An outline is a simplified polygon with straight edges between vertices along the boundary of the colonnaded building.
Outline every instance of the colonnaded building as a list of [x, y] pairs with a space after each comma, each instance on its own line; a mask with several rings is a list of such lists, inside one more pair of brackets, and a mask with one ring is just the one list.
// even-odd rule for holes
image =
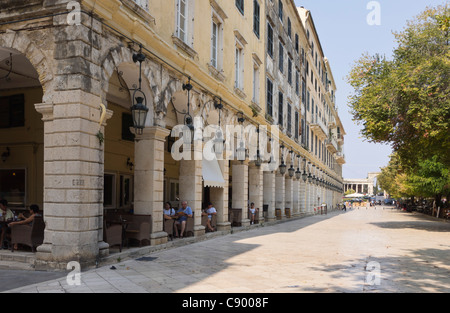
[[[201, 237], [206, 233], [201, 221], [201, 211], [210, 200], [217, 210], [217, 229], [225, 232], [231, 230], [230, 209], [242, 209], [241, 225], [249, 225], [248, 206], [251, 201], [260, 209], [262, 222], [314, 214], [316, 208], [324, 204], [333, 209], [343, 196], [342, 166], [345, 162], [343, 151], [344, 131], [335, 103], [336, 87], [330, 64], [324, 53], [310, 11], [298, 7], [290, 0], [17, 0], [1, 0], [0, 6], [0, 197], [8, 200], [10, 208], [19, 210], [36, 203], [42, 208], [45, 224], [44, 242], [37, 248], [36, 259], [40, 267], [64, 268], [69, 260], [89, 264], [109, 254], [110, 247], [103, 237], [104, 214], [110, 210], [132, 211], [138, 215], [152, 215], [151, 246], [167, 243], [168, 235], [163, 229], [163, 201], [170, 201], [174, 208], [185, 200], [194, 212], [194, 236]], [[217, 157], [210, 159], [201, 156], [208, 144]], [[216, 125], [215, 132], [206, 132], [207, 127]]]

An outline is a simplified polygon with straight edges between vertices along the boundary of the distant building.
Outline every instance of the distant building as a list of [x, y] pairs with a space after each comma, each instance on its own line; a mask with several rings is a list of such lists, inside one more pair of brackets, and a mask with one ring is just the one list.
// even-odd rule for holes
[[376, 178], [380, 173], [376, 172], [371, 172], [373, 173], [368, 173], [368, 174], [367, 178], [363, 179], [344, 179], [344, 192], [347, 192], [349, 190], [353, 190], [357, 193], [359, 193], [367, 195], [374, 195], [374, 187], [377, 185], [374, 182]]

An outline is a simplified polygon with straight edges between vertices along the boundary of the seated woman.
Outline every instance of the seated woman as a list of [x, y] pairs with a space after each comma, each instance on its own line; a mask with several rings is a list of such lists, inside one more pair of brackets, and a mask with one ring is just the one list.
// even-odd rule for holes
[[36, 216], [41, 216], [41, 214], [39, 212], [39, 206], [34, 204], [35, 205], [31, 205], [29, 209], [30, 216], [28, 217], [24, 216], [21, 212], [18, 217], [19, 221], [13, 222], [10, 223], [9, 226], [18, 225], [27, 225], [32, 226], [33, 221]]
[[[164, 229], [168, 234], [170, 238], [173, 236], [173, 230], [175, 230], [175, 236], [178, 237], [178, 230], [175, 226], [174, 228], [175, 219], [177, 218], [176, 213], [174, 207], [173, 209], [170, 202], [165, 202], [163, 212], [164, 226], [165, 227], [163, 228], [168, 227], [172, 229]], [[170, 223], [166, 225], [167, 220], [168, 221], [173, 221], [173, 223]]]
[[[39, 206], [37, 205], [31, 205], [29, 209], [30, 216], [28, 217], [24, 216], [21, 212], [18, 217], [19, 221], [13, 222], [11, 222], [8, 226], [10, 227], [16, 225], [27, 225], [32, 226], [34, 219], [37, 216], [41, 216], [41, 214], [39, 212]], [[15, 250], [17, 250], [17, 244], [15, 244], [14, 247]]]

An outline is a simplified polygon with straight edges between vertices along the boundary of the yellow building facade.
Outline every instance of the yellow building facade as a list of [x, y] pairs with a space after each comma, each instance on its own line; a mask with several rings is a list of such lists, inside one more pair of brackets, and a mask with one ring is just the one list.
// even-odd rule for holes
[[[333, 209], [341, 198], [342, 176], [339, 148], [331, 139], [343, 141], [344, 130], [335, 109], [334, 96], [336, 89], [329, 64], [320, 49], [318, 58], [310, 50], [320, 45], [315, 29], [291, 0], [169, 0], [82, 0], [53, 3], [38, 1], [28, 8], [10, 0], [0, 18], [0, 62], [6, 70], [0, 70], [0, 89], [1, 109], [9, 115], [2, 120], [0, 147], [1, 197], [7, 199], [17, 212], [36, 202], [42, 208], [46, 227], [43, 243], [37, 249], [36, 268], [64, 268], [69, 260], [89, 265], [115, 252], [105, 236], [106, 217], [110, 212], [150, 217], [151, 225], [146, 243], [152, 246], [164, 245], [171, 237], [163, 218], [163, 202], [169, 202], [178, 209], [185, 200], [192, 209], [192, 227], [189, 234], [201, 239], [206, 232], [202, 211], [208, 202], [212, 202], [217, 211], [216, 230], [228, 233], [234, 227], [253, 227], [248, 208], [251, 202], [259, 209], [260, 223], [315, 214], [323, 204]], [[202, 157], [209, 143], [218, 136], [217, 130], [208, 135], [206, 130], [219, 124], [227, 140], [234, 143], [211, 161]], [[130, 107], [138, 101], [135, 91], [142, 91], [149, 113], [142, 128], [136, 128]], [[269, 150], [271, 158], [256, 162], [255, 151], [261, 137], [250, 137], [252, 132], [265, 132], [274, 129], [279, 130], [261, 150]], [[192, 117], [196, 131], [193, 144], [180, 145], [187, 137], [176, 133], [179, 126], [186, 126], [187, 115]], [[239, 160], [239, 133], [247, 130], [245, 142], [243, 158]], [[312, 113], [308, 95], [318, 107]], [[315, 140], [321, 129], [318, 118], [322, 123], [324, 135]], [[179, 152], [188, 154], [194, 158], [178, 158]], [[228, 135], [225, 130], [228, 125], [236, 131]], [[317, 83], [309, 78], [310, 72], [319, 79]], [[140, 53], [146, 57], [138, 62]]]

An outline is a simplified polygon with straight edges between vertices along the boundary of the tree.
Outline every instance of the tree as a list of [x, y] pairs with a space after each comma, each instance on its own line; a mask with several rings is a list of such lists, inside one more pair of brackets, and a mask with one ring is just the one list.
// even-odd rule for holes
[[349, 105], [355, 121], [362, 126], [362, 135], [370, 142], [391, 144], [403, 166], [413, 168], [418, 165], [416, 161], [429, 159], [436, 155], [443, 164], [450, 167], [450, 85], [450, 64], [449, 31], [450, 9], [446, 6], [439, 6], [435, 8], [429, 8], [408, 24], [404, 31], [394, 34], [399, 45], [395, 50], [391, 61], [379, 55], [372, 56], [365, 54], [357, 61], [348, 76], [348, 80], [355, 92], [349, 99]]
[[435, 197], [436, 202], [439, 206], [442, 196], [450, 194], [450, 169], [441, 162], [439, 161], [437, 156], [435, 156], [430, 159], [419, 161], [418, 169], [408, 174], [407, 183], [416, 195], [424, 197]]

